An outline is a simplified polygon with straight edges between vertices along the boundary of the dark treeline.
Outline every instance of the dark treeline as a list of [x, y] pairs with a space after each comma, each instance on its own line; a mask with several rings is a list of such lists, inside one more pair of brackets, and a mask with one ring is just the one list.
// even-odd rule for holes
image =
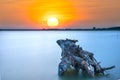
[[0, 31], [95, 31], [99, 30], [97, 31], [102, 30], [120, 30], [120, 27], [116, 27], [102, 28], [98, 28], [94, 27], [90, 29], [79, 29], [81, 28], [75, 29], [68, 28], [64, 29], [56, 29], [58, 28], [50, 29], [0, 29]]

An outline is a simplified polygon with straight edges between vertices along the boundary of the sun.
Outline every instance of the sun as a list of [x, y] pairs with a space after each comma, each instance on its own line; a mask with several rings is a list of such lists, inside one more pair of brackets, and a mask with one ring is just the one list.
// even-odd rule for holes
[[58, 27], [59, 22], [57, 18], [55, 17], [49, 17], [47, 20], [47, 25], [52, 28], [56, 27], [57, 25]]

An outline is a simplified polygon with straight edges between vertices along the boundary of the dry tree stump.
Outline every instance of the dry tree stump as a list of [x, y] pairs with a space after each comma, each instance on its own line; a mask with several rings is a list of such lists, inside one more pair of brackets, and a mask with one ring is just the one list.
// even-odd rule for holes
[[66, 72], [71, 68], [75, 70], [77, 72], [79, 72], [79, 70], [82, 70], [82, 74], [83, 73], [89, 76], [93, 77], [97, 74], [103, 74], [104, 76], [104, 71], [107, 70], [115, 68], [115, 66], [113, 66], [105, 68], [101, 67], [100, 63], [98, 62], [97, 61], [94, 57], [94, 54], [90, 52], [83, 50], [82, 47], [78, 46], [80, 45], [76, 45], [76, 42], [78, 42], [78, 40], [65, 39], [67, 40], [59, 39], [61, 40], [57, 40], [58, 45], [61, 47], [62, 51], [61, 55], [62, 59], [61, 57], [61, 62], [59, 64], [58, 69], [58, 73], [61, 77], [62, 74], [63, 76], [65, 72]]

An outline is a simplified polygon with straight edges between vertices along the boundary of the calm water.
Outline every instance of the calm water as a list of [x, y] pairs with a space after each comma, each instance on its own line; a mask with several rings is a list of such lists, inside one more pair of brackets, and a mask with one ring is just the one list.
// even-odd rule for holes
[[[0, 34], [0, 79], [3, 80], [119, 80], [120, 78], [120, 31], [1, 31]], [[93, 79], [94, 78], [85, 78], [80, 75], [76, 76], [70, 76], [62, 77], [58, 77], [57, 72], [58, 65], [60, 61], [60, 57], [61, 51], [60, 47], [57, 45], [56, 40], [61, 39], [67, 39], [65, 38], [76, 39], [80, 41], [76, 44], [78, 44], [83, 47], [83, 49], [87, 50], [94, 53], [94, 55], [97, 60], [102, 62], [101, 65], [105, 67], [113, 65], [117, 66], [116, 67], [115, 69], [108, 71], [105, 73], [110, 73], [110, 75], [106, 77], [106, 76], [97, 77]]]

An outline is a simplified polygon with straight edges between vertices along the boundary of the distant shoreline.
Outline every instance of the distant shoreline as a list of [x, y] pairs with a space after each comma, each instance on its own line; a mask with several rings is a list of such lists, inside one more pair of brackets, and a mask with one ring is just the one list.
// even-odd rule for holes
[[104, 28], [97, 28], [93, 27], [93, 29], [0, 29], [0, 31], [120, 31], [120, 27], [116, 27]]

